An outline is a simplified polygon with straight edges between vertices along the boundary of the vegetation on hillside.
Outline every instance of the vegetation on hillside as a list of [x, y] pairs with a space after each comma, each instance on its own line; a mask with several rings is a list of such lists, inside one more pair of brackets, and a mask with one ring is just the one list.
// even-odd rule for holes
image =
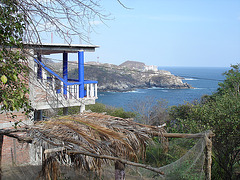
[[[110, 106], [105, 105], [101, 103], [94, 103], [96, 104], [88, 105], [86, 107], [86, 111], [96, 112], [97, 113], [101, 113], [113, 116], [127, 119], [129, 118], [133, 118], [137, 115], [135, 113], [130, 111], [126, 111], [122, 108], [118, 108]], [[79, 105], [74, 107], [69, 107], [68, 109], [68, 113], [69, 115], [78, 114], [80, 109]], [[58, 109], [58, 115], [63, 115], [63, 108], [59, 108], [61, 109]], [[47, 115], [47, 113], [49, 112], [45, 111], [44, 114]]]
[[188, 103], [183, 105], [173, 106], [170, 111], [171, 120], [168, 125], [169, 125], [169, 130], [173, 132], [194, 133], [201, 132], [210, 129], [215, 133], [215, 137], [213, 139], [213, 154], [212, 179], [226, 179], [230, 180], [233, 179], [237, 179], [236, 171], [239, 171], [240, 151], [240, 90], [240, 71], [239, 73], [240, 64], [236, 65], [233, 65], [231, 70], [225, 73], [226, 79], [223, 83], [220, 83], [217, 92], [209, 96], [204, 96], [200, 103], [196, 102], [192, 104]]
[[[161, 100], [154, 104], [154, 99], [149, 98], [142, 102], [138, 101], [133, 103], [132, 112], [126, 112], [121, 108], [114, 108], [97, 103], [97, 104], [86, 107], [94, 112], [102, 113], [104, 112], [110, 115], [126, 118], [130, 118], [134, 117], [135, 121], [146, 124], [159, 125], [166, 123], [167, 125], [168, 132], [181, 133], [198, 133], [207, 130], [212, 130], [216, 136], [212, 138], [213, 144], [213, 153], [212, 157], [213, 161], [212, 168], [212, 179], [228, 179], [230, 180], [239, 178], [240, 142], [240, 126], [239, 122], [240, 116], [240, 71], [239, 73], [240, 65], [232, 65], [232, 69], [225, 73], [226, 78], [223, 83], [219, 83], [219, 87], [216, 93], [208, 96], [203, 96], [200, 102], [187, 103], [182, 105], [174, 106], [167, 108], [166, 102]], [[172, 145], [166, 152], [163, 148], [161, 142], [158, 138], [154, 138], [155, 144], [147, 147], [146, 158], [146, 162], [154, 166], [162, 166], [177, 160], [193, 146], [195, 142], [191, 140], [190, 141], [169, 139], [169, 140]]]

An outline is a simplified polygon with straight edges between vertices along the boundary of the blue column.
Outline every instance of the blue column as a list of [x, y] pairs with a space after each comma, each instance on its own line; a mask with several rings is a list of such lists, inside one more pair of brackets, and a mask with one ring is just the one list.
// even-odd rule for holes
[[83, 98], [84, 96], [84, 52], [82, 51], [78, 51], [78, 79], [80, 83], [81, 81], [81, 85], [79, 87], [79, 98]]
[[[37, 74], [37, 78], [40, 79], [42, 79], [42, 68], [40, 64], [38, 64]], [[37, 56], [38, 61], [42, 62], [41, 54], [38, 53]]]
[[[64, 52], [63, 55], [63, 79], [67, 81], [68, 81], [68, 53]], [[64, 83], [63, 88], [63, 94], [66, 95], [67, 95], [67, 87]]]

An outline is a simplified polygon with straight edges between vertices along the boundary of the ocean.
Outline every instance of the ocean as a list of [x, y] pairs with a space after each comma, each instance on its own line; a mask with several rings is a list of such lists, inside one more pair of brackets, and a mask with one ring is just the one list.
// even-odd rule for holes
[[225, 77], [224, 77], [223, 73], [231, 68], [217, 67], [159, 67], [159, 69], [170, 71], [172, 74], [186, 78], [182, 81], [189, 83], [195, 89], [171, 89], [159, 88], [137, 89], [135, 91], [125, 92], [98, 92], [98, 98], [97, 102], [116, 107], [121, 107], [128, 111], [130, 110], [130, 108], [135, 102], [149, 98], [156, 100], [164, 100], [168, 102], [168, 106], [183, 104], [187, 102], [192, 102], [195, 100], [199, 100], [204, 95], [210, 95], [216, 91], [218, 87], [218, 83], [223, 81]]

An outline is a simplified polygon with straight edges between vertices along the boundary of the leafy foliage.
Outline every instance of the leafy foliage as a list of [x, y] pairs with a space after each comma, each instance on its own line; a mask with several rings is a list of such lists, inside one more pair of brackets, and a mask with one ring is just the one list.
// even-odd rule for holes
[[0, 102], [2, 105], [0, 110], [10, 111], [17, 110], [24, 108], [25, 110], [29, 109], [29, 105], [27, 96], [28, 90], [26, 78], [28, 74], [28, 69], [26, 65], [26, 61], [25, 56], [23, 53], [23, 43], [22, 39], [23, 33], [25, 27], [24, 20], [24, 16], [18, 12], [18, 7], [17, 1], [11, 0], [3, 0], [0, 4], [0, 47], [1, 45], [0, 54], [0, 79], [1, 77], [0, 86]]
[[[122, 108], [118, 108], [110, 106], [107, 106], [101, 103], [94, 103], [96, 104], [88, 105], [86, 107], [87, 112], [89, 110], [93, 112], [100, 113], [105, 113], [105, 114], [117, 117], [124, 118], [133, 118], [137, 115], [135, 113], [128, 111], [126, 111]], [[68, 113], [69, 115], [78, 114], [80, 109], [79, 105], [74, 107], [69, 107], [68, 109]], [[58, 115], [63, 115], [63, 108], [59, 108], [61, 109], [58, 109]], [[44, 111], [45, 115], [47, 115], [47, 111], [46, 110]]]
[[219, 93], [224, 93], [225, 91], [229, 91], [235, 95], [236, 95], [236, 96], [240, 94], [240, 72], [239, 67], [240, 69], [240, 64], [236, 64], [238, 65], [231, 65], [232, 69], [224, 73], [225, 77], [226, 75], [226, 81], [225, 79], [224, 83], [219, 83], [220, 88], [218, 90]]
[[126, 111], [122, 108], [118, 108], [107, 106], [103, 104], [99, 103], [96, 103], [96, 104], [86, 106], [86, 110], [91, 110], [93, 112], [101, 113], [105, 113], [112, 116], [124, 118], [133, 118], [137, 115], [135, 113], [128, 111]]
[[154, 140], [155, 144], [147, 147], [146, 156], [146, 162], [152, 165], [152, 166], [161, 167], [171, 163], [177, 160], [183, 156], [192, 146], [191, 141], [186, 142], [188, 141], [181, 139], [172, 139], [170, 143], [171, 143], [171, 146], [167, 147], [169, 148], [167, 149], [163, 146], [162, 142], [159, 141], [159, 138], [155, 137]]
[[215, 137], [213, 139], [213, 171], [212, 175], [213, 179], [235, 179], [237, 175], [233, 172], [235, 167], [239, 166], [240, 145], [240, 126], [239, 122], [240, 114], [240, 101], [239, 86], [240, 78], [239, 65], [234, 65], [232, 69], [225, 73], [226, 79], [224, 82], [219, 84], [220, 86], [217, 93], [210, 96], [205, 96], [201, 103], [195, 104], [188, 104], [177, 106], [172, 107], [171, 112], [171, 116], [173, 120], [169, 128], [173, 131], [188, 133], [190, 132], [193, 133], [201, 132], [205, 130], [210, 129], [215, 133]]

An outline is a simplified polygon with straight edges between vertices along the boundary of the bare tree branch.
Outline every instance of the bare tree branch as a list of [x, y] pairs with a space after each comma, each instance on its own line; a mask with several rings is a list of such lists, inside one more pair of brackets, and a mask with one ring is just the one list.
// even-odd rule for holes
[[[58, 34], [58, 36], [64, 39], [67, 43], [71, 43], [74, 36], [78, 36], [84, 41], [89, 43], [88, 35], [90, 30], [93, 30], [92, 22], [97, 21], [103, 22], [109, 19], [109, 14], [105, 14], [98, 0], [70, 0], [66, 1], [60, 0], [40, 0], [19, 0], [19, 8], [25, 17], [26, 25], [27, 23], [25, 41], [33, 43], [42, 43], [38, 33], [45, 32], [51, 32], [53, 31]], [[122, 5], [124, 4], [118, 2]]]
[[107, 159], [112, 160], [119, 161], [124, 164], [132, 165], [132, 166], [144, 168], [160, 174], [163, 175], [164, 175], [164, 172], [160, 171], [159, 168], [155, 168], [148, 165], [134, 162], [130, 161], [128, 161], [124, 159], [117, 157], [110, 156], [106, 155], [100, 155], [87, 152], [81, 151], [67, 151], [68, 154], [80, 154], [89, 156], [102, 159]]
[[134, 8], [130, 8], [126, 6], [119, 0], [117, 0], [120, 5], [126, 9], [132, 9]]

